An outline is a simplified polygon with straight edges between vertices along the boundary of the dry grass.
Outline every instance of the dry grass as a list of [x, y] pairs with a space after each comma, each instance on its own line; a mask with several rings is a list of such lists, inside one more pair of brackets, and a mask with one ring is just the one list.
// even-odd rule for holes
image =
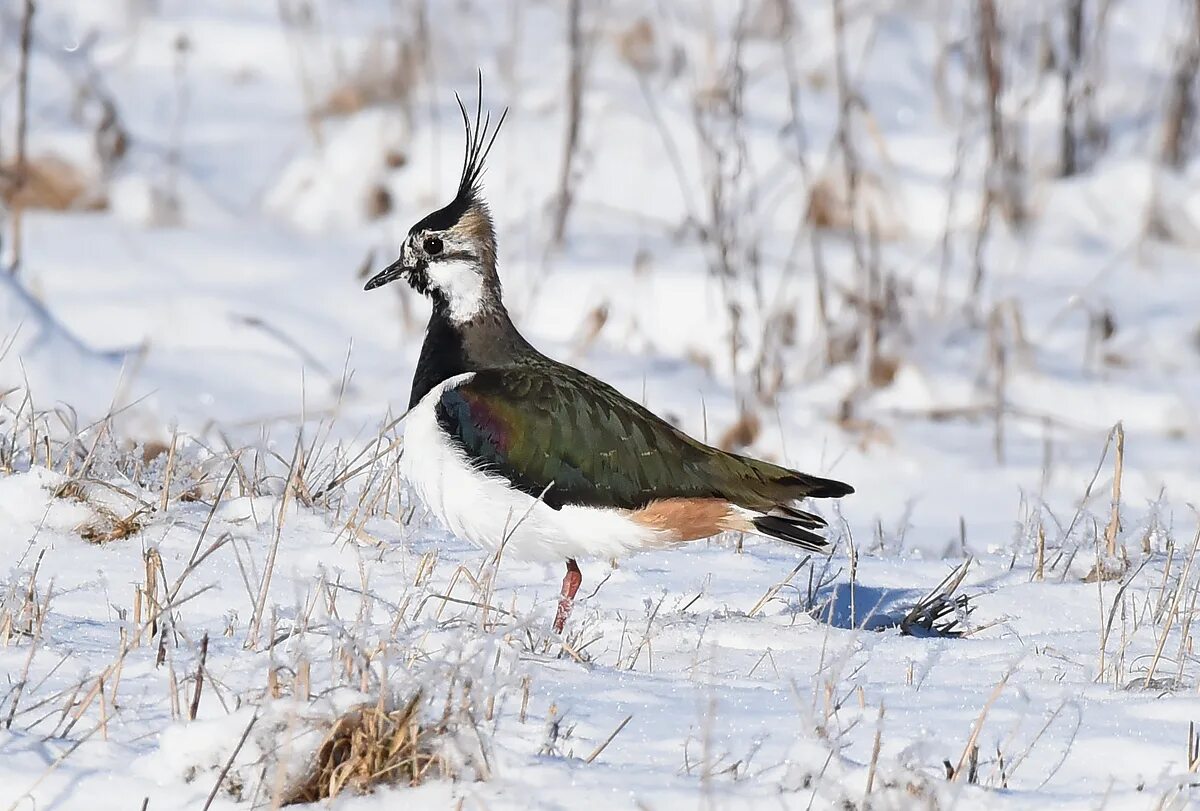
[[[1117, 540], [1122, 528], [1120, 515], [1121, 491], [1124, 462], [1125, 435], [1122, 423], [1118, 422], [1109, 432], [1101, 462], [1106, 458], [1110, 446], [1114, 447], [1114, 462], [1111, 506], [1109, 518], [1103, 534], [1104, 546], [1103, 555], [1097, 547], [1097, 559], [1093, 567], [1084, 578], [1084, 582], [1110, 581], [1122, 579], [1129, 568], [1129, 560], [1124, 545], [1118, 548]], [[1100, 537], [1096, 538], [1099, 545]]]
[[145, 525], [144, 519], [146, 510], [140, 509], [125, 515], [118, 514], [105, 507], [97, 507], [95, 518], [76, 528], [83, 540], [93, 544], [104, 544], [125, 539], [140, 533]]
[[84, 503], [87, 499], [87, 492], [85, 486], [78, 480], [72, 479], [63, 483], [55, 490], [53, 494], [55, 498], [70, 500]]
[[[141, 533], [152, 514], [165, 524], [173, 501], [213, 501], [186, 569], [148, 553], [145, 581], [136, 585], [132, 627], [112, 665], [90, 676], [81, 693], [37, 697], [67, 707], [52, 734], [68, 739], [80, 718], [99, 712], [103, 734], [117, 698], [125, 646], [156, 644], [174, 707], [187, 679], [177, 682], [174, 661], [190, 628], [179, 608], [195, 594], [187, 579], [213, 553], [243, 555], [227, 537], [205, 537], [223, 498], [280, 497], [269, 554], [241, 570], [254, 611], [245, 659], [272, 657], [267, 698], [289, 694], [302, 701], [336, 686], [374, 687], [384, 669], [407, 665], [427, 652], [403, 631], [465, 627], [468, 634], [504, 633], [512, 647], [543, 654], [559, 643], [536, 637], [516, 608], [496, 605], [495, 583], [500, 557], [473, 574], [461, 566], [444, 586], [436, 551], [422, 558], [409, 591], [379, 599], [367, 583], [318, 581], [295, 618], [277, 618], [267, 592], [289, 502], [329, 518], [345, 543], [374, 544], [368, 519], [380, 517], [407, 524], [413, 515], [391, 462], [398, 445], [393, 422], [354, 456], [317, 430], [286, 459], [261, 448], [204, 447], [212, 453], [197, 462], [189, 440], [146, 443], [138, 459], [118, 446], [106, 422], [84, 429], [50, 430], [51, 415], [19, 410], [0, 442], [0, 466], [14, 471], [42, 465], [69, 477], [54, 495], [84, 503], [94, 515], [77, 529], [83, 541], [104, 545]], [[821, 143], [806, 143], [804, 114], [798, 104], [783, 138], [797, 137], [796, 164], [785, 180], [799, 191], [801, 209], [791, 256], [760, 255], [760, 245], [778, 242], [747, 224], [768, 220], [777, 201], [738, 159], [753, 144], [743, 122], [746, 85], [741, 43], [761, 36], [749, 13], [715, 68], [688, 65], [670, 14], [621, 24], [589, 9], [613, 35], [616, 55], [636, 76], [650, 104], [684, 76], [715, 74], [715, 82], [688, 88], [705, 168], [677, 173], [690, 211], [685, 224], [667, 223], [671, 233], [696, 234], [730, 312], [729, 353], [745, 407], [717, 443], [732, 449], [753, 444], [776, 396], [836, 364], [855, 364], [855, 380], [837, 420], [864, 447], [892, 442], [890, 428], [872, 418], [872, 392], [892, 385], [900, 371], [919, 368], [907, 334], [928, 315], [895, 267], [904, 256], [886, 243], [908, 236], [899, 184], [863, 92], [844, 28], [871, 11], [837, 1], [839, 133], [823, 162], [811, 163]], [[420, 3], [407, 22], [346, 56], [325, 31], [322, 5], [285, 0], [279, 9], [316, 142], [328, 119], [383, 105], [411, 118], [427, 83], [450, 81], [433, 71], [436, 48]], [[993, 215], [1021, 221], [1027, 193], [1019, 73], [1003, 74], [1024, 34], [1003, 5], [987, 0], [973, 16], [946, 19], [947, 53], [968, 49], [977, 103], [963, 106], [961, 150], [986, 126], [990, 159], [974, 263], [976, 275], [963, 306], [981, 316], [1001, 306], [986, 300], [984, 251]], [[420, 691], [398, 702], [367, 702], [325, 721], [308, 775], [275, 799], [285, 804], [310, 803], [453, 775], [437, 744], [451, 731], [449, 721], [422, 722]], [[1130, 602], [1131, 635], [1154, 633], [1138, 688], [1182, 683], [1183, 665], [1193, 661], [1191, 630], [1199, 598], [1191, 557], [1175, 572], [1168, 557], [1156, 610]], [[18, 172], [21, 182], [4, 192], [14, 166], [0, 166], [0, 192], [16, 208], [74, 209], [103, 206], [84, 172], [60, 161], [29, 158]], [[1011, 327], [997, 318], [934, 324], [964, 329], [987, 345], [984, 402], [952, 416], [995, 415], [997, 455], [1003, 454], [1005, 420], [1020, 416], [1005, 391], [1009, 366], [1020, 359], [1019, 310]], [[1129, 672], [1124, 658], [1127, 570], [1121, 511], [1122, 444], [1118, 436], [1110, 519], [1097, 525], [1095, 581], [1122, 578], [1102, 625], [1100, 673], [1115, 617], [1120, 617], [1121, 647], [1112, 674]], [[966, 563], [915, 604], [900, 624], [904, 634], [957, 637], [973, 607], [960, 592]], [[30, 576], [15, 576], [0, 597], [0, 642], [35, 646], [53, 581], [37, 588], [37, 566]], [[805, 297], [787, 289], [763, 292], [761, 302], [742, 296], [780, 265], [806, 285], [810, 261], [823, 329], [811, 338], [797, 327]], [[766, 33], [778, 36], [790, 82], [809, 82], [818, 94], [821, 73], [803, 79], [804, 62], [788, 56], [790, 29], [812, 28], [804, 5], [761, 3], [759, 14], [794, 8], [797, 19], [770, 20]], [[1065, 550], [1092, 490], [1091, 484], [1074, 520], [1049, 540], [1038, 524], [1036, 578], [1070, 571], [1075, 551]], [[655, 635], [662, 624], [660, 599], [616, 655], [616, 668], [654, 668]], [[1003, 679], [980, 713], [952, 776], [977, 784], [982, 724], [1006, 684]], [[327, 615], [345, 624], [328, 661], [285, 652], [284, 639], [301, 651], [308, 633], [325, 640]], [[202, 653], [194, 676], [190, 717], [195, 717], [203, 688], [206, 713], [221, 696], [219, 680], [206, 679]], [[121, 481], [142, 496], [125, 503], [90, 493], [84, 477]], [[826, 683], [826, 730], [853, 675], [839, 665]], [[866, 794], [895, 786], [886, 761], [876, 776], [883, 726], [876, 730]], [[950, 222], [960, 181], [969, 206], [973, 180], [956, 172], [947, 185], [946, 235], [971, 236]], [[606, 303], [597, 306], [579, 332], [580, 352], [593, 345], [610, 320]], [[361, 202], [370, 218], [393, 217], [397, 203], [381, 183]], [[584, 662], [595, 626], [576, 624], [560, 653]], [[1065, 147], [1083, 143], [1084, 114], [1064, 111]], [[37, 725], [32, 681], [20, 708], [14, 700], [8, 718]], [[1073, 53], [1071, 87], [1086, 88], [1091, 59]], [[749, 613], [753, 616], [803, 572], [803, 563], [770, 589]], [[396, 620], [377, 637], [366, 620], [379, 602]], [[559, 199], [569, 202], [573, 140], [569, 137]], [[1200, 762], [1200, 738], [1189, 729], [1187, 764], [1192, 773]], [[915, 775], [907, 793], [934, 803], [929, 783]], [[627, 716], [585, 760], [592, 763], [629, 722]], [[568, 737], [554, 712], [547, 752]], [[491, 720], [496, 691], [471, 704]], [[389, 170], [403, 166], [408, 156], [398, 147], [385, 158]], [[1101, 349], [1115, 327], [1107, 315], [1096, 332]], [[578, 82], [575, 103], [589, 110], [588, 85]], [[529, 702], [530, 676], [522, 676], [521, 722]], [[668, 160], [679, 160], [671, 136], [661, 124]], [[228, 637], [248, 631], [244, 620], [230, 619]], [[1194, 88], [1196, 49], [1184, 61]], [[124, 137], [118, 130], [112, 155], [124, 154]], [[219, 789], [237, 754], [235, 750], [213, 789]], [[853, 262], [841, 259], [836, 248], [853, 249]], [[1064, 94], [1064, 102], [1087, 100], [1081, 92]], [[712, 368], [713, 358], [697, 353], [697, 364]], [[946, 272], [971, 263], [945, 260]], [[361, 605], [345, 605], [347, 594], [359, 594]], [[706, 781], [717, 759], [704, 757]], [[265, 551], [243, 543], [247, 557]]]
[[53, 494], [55, 498], [71, 500], [87, 505], [93, 511], [93, 517], [77, 526], [76, 530], [84, 541], [94, 544], [104, 544], [125, 539], [137, 534], [145, 528], [147, 516], [151, 513], [150, 505], [141, 502], [127, 493], [123, 493], [130, 501], [140, 505], [129, 511], [118, 511], [97, 500], [93, 491], [80, 479], [70, 479], [57, 487]]
[[662, 66], [662, 57], [656, 27], [652, 21], [645, 17], [640, 17], [627, 27], [614, 35], [614, 43], [619, 56], [623, 63], [638, 74], [651, 75], [657, 72]]
[[756, 413], [748, 408], [744, 408], [736, 421], [723, 432], [717, 442], [718, 447], [727, 451], [736, 451], [744, 449], [753, 444], [761, 432], [761, 422]]
[[955, 594], [965, 578], [973, 559], [968, 558], [912, 607], [900, 623], [901, 633], [911, 636], [924, 636], [961, 637], [966, 633], [965, 622], [974, 609], [967, 594]]
[[107, 208], [107, 199], [97, 188], [95, 181], [76, 165], [56, 155], [47, 155], [27, 160], [23, 170], [13, 162], [0, 166], [0, 197], [9, 208], [38, 209], [58, 211], [75, 210], [102, 210]]
[[[330, 442], [325, 431], [297, 437], [290, 457], [256, 446], [213, 449], [192, 437], [178, 434], [170, 443], [129, 443], [109, 417], [84, 428], [15, 398], [0, 401], [5, 431], [0, 432], [0, 459], [11, 472], [43, 467], [62, 476], [49, 494], [85, 507], [90, 517], [76, 528], [83, 543], [114, 543], [143, 531], [154, 515], [171, 522], [179, 505], [201, 493], [209, 508], [182, 569], [147, 549], [145, 579], [135, 584], [132, 603], [111, 662], [59, 691], [47, 690], [36, 667], [16, 674], [18, 687], [0, 700], [0, 724], [53, 728], [52, 734], [74, 740], [85, 717], [97, 724], [89, 734], [107, 740], [109, 725], [118, 728], [123, 665], [128, 654], [147, 644], [168, 692], [171, 721], [183, 723], [249, 702], [268, 713], [274, 700], [288, 696], [303, 703], [342, 688], [384, 697], [316, 722], [316, 744], [298, 774], [284, 765], [290, 732], [274, 740], [278, 769], [265, 772], [263, 760], [247, 766], [234, 751], [215, 780], [212, 798], [224, 791], [245, 798], [262, 791], [278, 804], [304, 803], [448, 776], [488, 776], [486, 756], [442, 745], [453, 732], [456, 747], [473, 734], [484, 754], [488, 729], [477, 724], [473, 707], [487, 707], [482, 720], [490, 723], [497, 694], [478, 685], [504, 684], [517, 660], [515, 655], [471, 664], [503, 669], [496, 679], [483, 678], [479, 670], [462, 671], [462, 661], [437, 663], [408, 632], [407, 616], [418, 616], [436, 559], [428, 560], [398, 605], [376, 596], [365, 580], [358, 588], [321, 579], [292, 622], [283, 626], [275, 610], [266, 608], [258, 584], [270, 582], [271, 561], [245, 561], [230, 534], [208, 526], [226, 500], [268, 494], [280, 500], [269, 551], [277, 545], [288, 503], [325, 514], [350, 537], [363, 538], [362, 523], [374, 515], [407, 521], [395, 473], [395, 421], [390, 419], [356, 455]], [[255, 610], [250, 622], [230, 621], [225, 636], [258, 634], [262, 645], [247, 645], [271, 658], [266, 691], [231, 695], [228, 683], [209, 670], [208, 630], [188, 623], [187, 602], [213, 588], [211, 582], [194, 583], [196, 571], [211, 573], [209, 559], [235, 555]], [[40, 655], [41, 626], [53, 594], [38, 573], [41, 556], [19, 566], [0, 588], [0, 644], [28, 647], [30, 664]], [[313, 658], [303, 638], [311, 631], [325, 632], [323, 611], [335, 617], [370, 617], [378, 600], [397, 613], [395, 625], [358, 626], [335, 646], [329, 659]], [[445, 688], [447, 710], [428, 724], [420, 719], [423, 697]], [[409, 673], [414, 688], [397, 701], [386, 687], [387, 674]], [[477, 587], [453, 599], [478, 613], [481, 597]], [[464, 621], [456, 616], [432, 624], [450, 628]], [[199, 643], [200, 657], [189, 660], [184, 652]], [[357, 605], [339, 605], [344, 595], [357, 595]], [[295, 653], [283, 653], [283, 640], [295, 641]], [[488, 606], [484, 616], [506, 616], [503, 610]], [[46, 710], [57, 703], [69, 708], [61, 713]]]
[[900, 217], [893, 211], [894, 197], [885, 186], [882, 178], [872, 173], [864, 173], [857, 179], [858, 187], [852, 192], [847, 188], [848, 184], [834, 172], [828, 172], [817, 178], [810, 190], [804, 219], [814, 228], [839, 232], [848, 232], [858, 222], [865, 222], [869, 216], [875, 219], [880, 238], [887, 240], [897, 239], [903, 236], [903, 228]]
[[349, 115], [364, 109], [377, 106], [404, 107], [409, 104], [420, 78], [424, 55], [421, 44], [414, 39], [402, 38], [393, 43], [380, 38], [371, 42], [353, 67], [343, 72], [322, 102], [317, 105], [315, 113], [324, 118]]
[[349, 710], [334, 721], [315, 755], [312, 771], [300, 784], [292, 788], [284, 797], [283, 805], [317, 802], [336, 797], [345, 792], [356, 794], [370, 793], [377, 787], [398, 784], [414, 786], [431, 777], [445, 776], [449, 771], [445, 760], [437, 754], [435, 741], [440, 729], [419, 723], [419, 713], [422, 697], [419, 691], [400, 707], [389, 709], [381, 701], [373, 705], [362, 705]]
[[39, 555], [28, 578], [13, 576], [0, 594], [0, 647], [8, 646], [14, 639], [31, 639], [44, 618], [43, 610], [44, 604], [37, 587], [37, 579], [42, 559], [45, 553], [44, 549]]
[[[209, 478], [213, 499], [185, 569], [148, 553], [145, 580], [137, 584], [131, 623], [111, 664], [58, 693], [41, 686], [36, 667], [9, 708], [15, 724], [77, 740], [85, 720], [96, 719], [98, 739], [119, 728], [122, 666], [126, 653], [146, 643], [158, 650], [175, 723], [220, 713], [217, 705], [246, 700], [268, 713], [274, 699], [288, 696], [301, 703], [345, 686], [373, 698], [317, 723], [299, 772], [286, 767], [287, 741], [298, 739], [285, 724], [269, 743], [284, 752], [274, 773], [235, 751], [214, 784], [215, 794], [232, 790], [241, 798], [270, 795], [280, 804], [312, 803], [430, 780], [488, 774], [486, 740], [504, 714], [504, 692], [522, 690], [522, 719], [529, 702], [530, 677], [520, 671], [521, 653], [556, 654], [581, 662], [590, 660], [596, 625], [582, 622], [562, 647], [533, 630], [538, 622], [500, 604], [494, 589], [499, 558], [472, 572], [461, 566], [450, 579], [436, 574], [437, 552], [426, 553], [413, 573], [411, 587], [380, 598], [369, 582], [317, 580], [294, 616], [283, 619], [259, 600], [256, 587], [271, 567], [252, 566], [246, 580], [261, 628], [260, 643], [241, 655], [270, 667], [267, 691], [234, 693], [200, 661], [186, 657], [207, 630], [188, 620], [187, 600], [204, 589], [189, 580], [211, 554], [241, 554], [216, 523], [210, 537], [208, 524], [225, 499], [263, 493], [330, 517], [348, 538], [363, 539], [368, 516], [411, 519], [394, 479], [395, 427], [391, 419], [356, 453], [328, 442], [326, 432], [304, 433], [287, 456], [252, 448], [220, 449], [201, 466], [193, 460], [193, 440], [182, 435], [168, 445], [131, 446], [102, 425], [52, 438], [41, 415], [15, 422], [12, 435], [0, 435], [0, 450], [20, 469], [42, 463], [69, 475], [54, 492], [97, 510], [97, 542], [113, 540], [152, 513], [165, 524], [189, 480]], [[1155, 631], [1154, 658], [1138, 680], [1138, 689], [1185, 682], [1171, 663], [1186, 661], [1196, 604], [1196, 579], [1186, 554], [1161, 587], [1161, 618], [1142, 627]], [[967, 572], [964, 564], [914, 606], [902, 623], [903, 633], [954, 637], [971, 633], [962, 626], [972, 607], [960, 590]], [[49, 597], [49, 577], [36, 592], [37, 570], [13, 578], [0, 612], [0, 643], [37, 647]], [[991, 754], [984, 725], [993, 697], [981, 711], [963, 753], [949, 770], [955, 781], [986, 787], [1006, 786], [1023, 755]], [[622, 634], [613, 669], [656, 670], [662, 628], [672, 620], [661, 599]], [[472, 641], [488, 633], [504, 639], [504, 655], [469, 664], [445, 662], [428, 671], [422, 634], [459, 628]], [[847, 661], [834, 663], [820, 686], [829, 741], [838, 740], [837, 711], [846, 704], [854, 678]], [[556, 721], [548, 751], [596, 762], [628, 722], [599, 731], [609, 737], [577, 753], [564, 748], [568, 729]], [[905, 791], [892, 762], [885, 756], [868, 780], [871, 801], [884, 792]], [[399, 701], [375, 700], [388, 676], [402, 671], [413, 678]], [[327, 615], [348, 631], [337, 639], [328, 659], [306, 640], [328, 638]], [[426, 699], [449, 684], [446, 715], [425, 721]], [[751, 617], [803, 574], [803, 563], [750, 610]], [[455, 751], [475, 730], [480, 754]], [[366, 620], [382, 605], [393, 619], [381, 626]], [[715, 754], [700, 759], [705, 774], [719, 775]], [[244, 622], [229, 625], [229, 638], [248, 631]], [[1109, 668], [1127, 673], [1123, 652]], [[55, 703], [72, 709], [41, 718]], [[274, 528], [282, 528], [286, 509], [274, 514]], [[1044, 569], [1057, 570], [1043, 547]], [[172, 498], [159, 498], [172, 481]], [[1125, 597], [1119, 593], [1114, 605], [1123, 609]], [[1104, 515], [1115, 514], [1105, 498]], [[761, 661], [776, 665], [769, 651]], [[252, 554], [266, 554], [261, 543]]]

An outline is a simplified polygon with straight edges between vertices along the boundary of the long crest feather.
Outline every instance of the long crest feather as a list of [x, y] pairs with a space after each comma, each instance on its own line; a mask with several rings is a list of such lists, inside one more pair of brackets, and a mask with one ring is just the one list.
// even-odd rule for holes
[[487, 157], [507, 115], [508, 107], [503, 112], [493, 129], [490, 124], [490, 111], [484, 116], [482, 106], [482, 72], [480, 71], [478, 81], [478, 92], [477, 105], [473, 123], [461, 98], [456, 92], [455, 97], [463, 119], [466, 136], [464, 159], [455, 201], [465, 202], [474, 199], [479, 191], [479, 182], [482, 175]]

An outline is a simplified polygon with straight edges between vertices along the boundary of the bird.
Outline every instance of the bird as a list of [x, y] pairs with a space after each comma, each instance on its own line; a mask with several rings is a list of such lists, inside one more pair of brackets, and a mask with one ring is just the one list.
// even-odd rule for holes
[[473, 122], [460, 96], [455, 96], [467, 136], [455, 198], [413, 225], [399, 247], [398, 258], [367, 281], [364, 290], [375, 290], [400, 278], [431, 301], [431, 312], [411, 386], [399, 464], [401, 473], [424, 504], [452, 533], [486, 550], [534, 560], [566, 562], [553, 629], [562, 634], [582, 580], [579, 558], [610, 559], [638, 551], [677, 546], [732, 530], [777, 539], [812, 552], [827, 552], [828, 542], [819, 532], [827, 521], [800, 506], [805, 499], [839, 498], [855, 492], [850, 485], [715, 448], [699, 441], [599, 379], [539, 352], [518, 330], [504, 304], [497, 268], [497, 238], [481, 181], [486, 160], [508, 113], [506, 108], [492, 128], [490, 110], [482, 120], [482, 78]]

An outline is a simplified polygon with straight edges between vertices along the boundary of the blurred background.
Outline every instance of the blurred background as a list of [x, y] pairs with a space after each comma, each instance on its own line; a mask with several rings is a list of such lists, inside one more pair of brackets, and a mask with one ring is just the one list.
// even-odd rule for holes
[[428, 305], [401, 285], [364, 294], [364, 278], [392, 260], [408, 226], [452, 197], [464, 140], [454, 93], [473, 107], [480, 70], [485, 110], [509, 113], [483, 181], [500, 237], [500, 272], [514, 320], [543, 351], [600, 375], [699, 437], [855, 483], [844, 519], [863, 544], [937, 554], [1029, 544], [1038, 531], [1062, 534], [1080, 497], [1104, 502], [1104, 480], [1084, 492], [1115, 422], [1124, 421], [1126, 498], [1141, 504], [1194, 499], [1200, 394], [1200, 4], [1194, 0], [750, 0], [690, 3], [283, 0], [273, 3], [166, 0], [13, 0], [0, 9], [0, 201], [3, 420], [40, 408], [84, 422], [118, 409], [131, 442], [159, 442], [179, 430], [204, 441], [281, 443], [316, 424], [352, 442], [404, 407]]

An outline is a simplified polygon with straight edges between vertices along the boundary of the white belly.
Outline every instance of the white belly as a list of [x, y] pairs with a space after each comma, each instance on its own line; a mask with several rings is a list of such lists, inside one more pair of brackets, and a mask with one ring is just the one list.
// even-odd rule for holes
[[646, 548], [661, 547], [667, 542], [659, 532], [638, 524], [619, 511], [566, 505], [557, 510], [512, 487], [503, 477], [484, 474], [475, 469], [436, 422], [435, 405], [443, 392], [471, 380], [472, 372], [451, 378], [429, 392], [406, 416], [401, 471], [426, 506], [454, 534], [492, 552], [504, 544], [505, 554], [527, 559], [548, 560], [581, 557], [615, 557]]

